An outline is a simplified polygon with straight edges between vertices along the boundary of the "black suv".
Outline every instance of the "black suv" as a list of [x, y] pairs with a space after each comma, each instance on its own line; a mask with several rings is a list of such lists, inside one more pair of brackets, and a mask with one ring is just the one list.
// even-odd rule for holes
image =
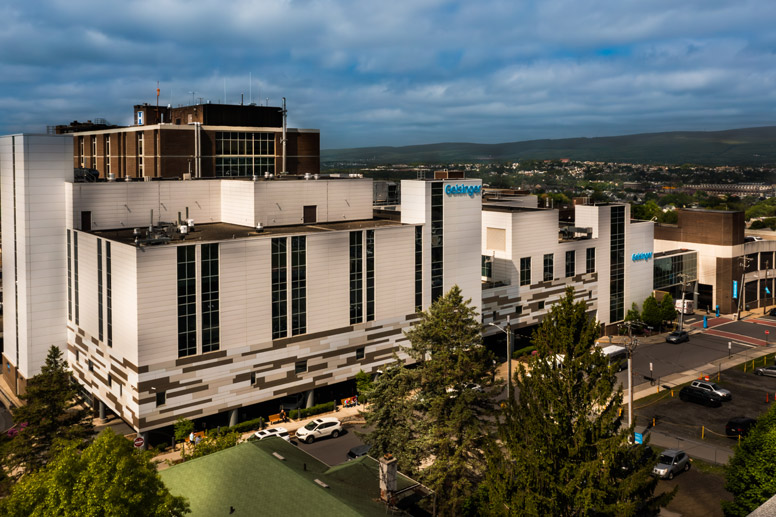
[[679, 396], [682, 401], [688, 401], [712, 407], [719, 407], [722, 405], [722, 401], [721, 397], [707, 390], [691, 386], [686, 386], [680, 390]]

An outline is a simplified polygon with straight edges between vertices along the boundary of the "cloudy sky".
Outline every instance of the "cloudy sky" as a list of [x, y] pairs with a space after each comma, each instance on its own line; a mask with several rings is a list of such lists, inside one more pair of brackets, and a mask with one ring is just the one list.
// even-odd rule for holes
[[25, 0], [0, 3], [0, 134], [45, 131], [45, 126], [97, 118], [116, 124], [131, 124], [133, 104], [156, 102], [157, 80], [161, 89], [160, 104], [181, 105], [197, 100], [233, 103], [252, 101], [277, 105], [287, 97], [290, 127], [320, 128], [323, 148], [399, 145], [457, 141], [495, 142], [679, 130], [713, 130], [776, 124], [776, 0], [479, 0], [475, 1], [393, 0], [385, 2], [362, 0], [210, 0], [131, 0], [123, 2], [82, 0]]

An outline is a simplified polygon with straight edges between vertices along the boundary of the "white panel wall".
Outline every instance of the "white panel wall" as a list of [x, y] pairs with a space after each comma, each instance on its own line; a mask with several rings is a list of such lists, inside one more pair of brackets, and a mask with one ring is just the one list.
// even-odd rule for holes
[[375, 231], [375, 320], [381, 320], [413, 313], [415, 309], [414, 304], [415, 285], [414, 280], [414, 240], [415, 226], [403, 226], [383, 229]]
[[[138, 339], [139, 335], [138, 316], [138, 285], [137, 264], [138, 256], [144, 253], [129, 245], [111, 242], [112, 316], [113, 334], [112, 332], [113, 354], [120, 358], [127, 358], [133, 365], [138, 366]], [[107, 327], [105, 337], [107, 341]], [[107, 314], [105, 320], [107, 326]]]
[[[57, 345], [64, 350], [66, 343], [66, 259], [64, 242], [66, 205], [65, 198], [65, 181], [72, 181], [72, 135], [15, 135], [0, 137], [0, 166], [2, 197], [3, 254], [5, 315], [4, 322], [5, 355], [18, 366], [21, 374], [27, 378], [38, 373], [50, 345]], [[17, 310], [19, 325], [19, 352], [17, 357], [15, 322]], [[13, 279], [16, 273], [18, 297], [14, 291]], [[14, 175], [16, 179], [16, 200], [13, 193]], [[18, 298], [18, 306], [14, 307], [14, 298]], [[18, 249], [14, 250], [14, 235]], [[14, 203], [16, 208], [14, 228]]]
[[[484, 210], [482, 213], [482, 255], [492, 257], [492, 280], [497, 282], [499, 281], [507, 284], [516, 285], [516, 279], [519, 279], [519, 258], [516, 264], [513, 257], [513, 223], [512, 225], [513, 214], [509, 212], [503, 212]], [[488, 248], [487, 237], [487, 228], [496, 228], [505, 230], [505, 250], [496, 250]]]
[[520, 259], [524, 257], [531, 257], [531, 285], [543, 281], [543, 255], [552, 253], [554, 257], [554, 273], [553, 278], [559, 278], [564, 273], [558, 268], [562, 266], [560, 255], [558, 251], [558, 210], [538, 210], [537, 211], [515, 212], [513, 218], [512, 254], [515, 266], [511, 285], [519, 285], [519, 277]]
[[[307, 236], [307, 317], [308, 333], [318, 332], [334, 328], [345, 327], [350, 324], [349, 313], [349, 232], [334, 232]], [[289, 269], [289, 302], [291, 297], [290, 274]]]
[[240, 181], [221, 181], [221, 221], [227, 223], [246, 226], [255, 226], [256, 222], [255, 217], [255, 205], [254, 182]]
[[177, 358], [177, 247], [172, 246], [142, 248], [137, 251], [137, 294], [138, 346], [139, 366], [144, 364], [171, 361]]
[[[654, 267], [654, 259], [634, 261], [631, 256], [636, 253], [646, 253], [653, 252], [654, 223], [648, 221], [629, 224], [629, 217], [626, 221], [625, 285], [624, 311], [625, 315], [635, 301], [641, 310], [644, 300], [652, 294], [653, 287]], [[626, 216], [629, 215], [626, 206]]]
[[[482, 222], [482, 198], [480, 192], [473, 195], [461, 194], [449, 194], [444, 191], [443, 198], [444, 266], [443, 272], [444, 280], [443, 289], [446, 294], [455, 284], [461, 288], [464, 299], [471, 298], [473, 307], [479, 312], [482, 304], [481, 260]], [[443, 185], [453, 185], [481, 186], [481, 179], [471, 180], [446, 180]]]
[[405, 224], [425, 224], [430, 222], [430, 182], [414, 180], [401, 180], [401, 222]]

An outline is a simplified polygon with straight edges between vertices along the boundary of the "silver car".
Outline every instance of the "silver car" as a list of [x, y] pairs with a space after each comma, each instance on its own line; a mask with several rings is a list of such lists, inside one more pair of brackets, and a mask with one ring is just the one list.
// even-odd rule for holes
[[765, 376], [771, 376], [776, 377], [776, 366], [766, 366], [764, 367], [760, 367], [755, 369], [754, 372], [756, 375]]
[[676, 474], [682, 471], [688, 471], [690, 468], [690, 457], [683, 451], [679, 450], [667, 449], [659, 456], [657, 465], [653, 469], [652, 474], [663, 479], [667, 479], [672, 480]]

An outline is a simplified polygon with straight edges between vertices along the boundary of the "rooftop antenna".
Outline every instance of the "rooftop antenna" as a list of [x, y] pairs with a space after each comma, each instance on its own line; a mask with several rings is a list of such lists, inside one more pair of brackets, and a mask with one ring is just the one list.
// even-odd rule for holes
[[228, 103], [227, 102], [226, 97], [226, 79], [224, 79], [224, 104]]
[[252, 73], [249, 72], [249, 104], [252, 104]]
[[156, 106], [158, 110], [159, 104], [160, 90], [159, 85], [159, 81], [157, 81], [156, 98]]
[[269, 104], [269, 99], [267, 96], [266, 100], [266, 104], [264, 105], [268, 106]]
[[188, 93], [192, 95], [192, 105], [196, 104], [195, 103], [195, 94], [198, 92], [194, 91], [189, 91]]

